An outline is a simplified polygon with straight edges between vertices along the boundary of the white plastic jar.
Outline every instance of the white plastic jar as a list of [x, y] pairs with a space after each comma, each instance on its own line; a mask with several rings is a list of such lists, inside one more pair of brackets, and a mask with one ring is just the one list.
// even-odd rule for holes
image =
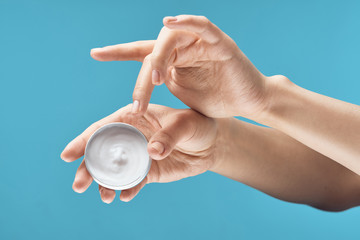
[[107, 188], [117, 190], [122, 190], [132, 188], [141, 182], [146, 176], [151, 166], [151, 159], [148, 154], [147, 149], [147, 140], [143, 134], [138, 129], [131, 125], [123, 123], [110, 123], [97, 130], [90, 138], [87, 143], [85, 151], [85, 164], [89, 173], [97, 183]]

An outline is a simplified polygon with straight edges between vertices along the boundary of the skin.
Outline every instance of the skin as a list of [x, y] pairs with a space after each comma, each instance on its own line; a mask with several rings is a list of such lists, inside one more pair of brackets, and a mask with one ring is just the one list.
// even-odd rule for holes
[[348, 103], [309, 91], [294, 84], [284, 77], [275, 79], [273, 85], [273, 95], [268, 108], [256, 121], [277, 129], [287, 134], [297, 140], [348, 168], [360, 175], [360, 106]]
[[[156, 41], [143, 41], [112, 46], [92, 50], [91, 56], [99, 61], [128, 60], [135, 60], [143, 62], [133, 95], [134, 104], [125, 108], [94, 124], [67, 146], [62, 154], [64, 161], [73, 161], [83, 155], [87, 140], [94, 131], [106, 123], [121, 121], [132, 124], [141, 130], [149, 140], [148, 150], [151, 157], [155, 160], [148, 175], [142, 183], [131, 189], [122, 191], [120, 197], [124, 201], [130, 201], [146, 183], [175, 181], [185, 177], [197, 175], [209, 170], [246, 184], [277, 198], [287, 201], [307, 204], [324, 210], [337, 211], [359, 205], [359, 176], [355, 173], [360, 173], [360, 151], [359, 144], [360, 114], [359, 106], [326, 97], [301, 88], [292, 83], [284, 76], [266, 77], [257, 70], [229, 37], [204, 17], [183, 15], [164, 19], [164, 26]], [[191, 108], [203, 114], [190, 110], [177, 110], [155, 105], [148, 105], [154, 86], [165, 83], [171, 92]], [[73, 187], [76, 192], [84, 192], [93, 181], [82, 162], [77, 172]], [[104, 202], [110, 203], [115, 198], [115, 191], [99, 186], [100, 193]], [[273, 129], [247, 124], [230, 117], [240, 115], [272, 127]], [[204, 116], [224, 118], [210, 119]]]
[[224, 146], [222, 155], [218, 157], [219, 161], [217, 166], [214, 166], [214, 171], [222, 175], [246, 184], [279, 199], [291, 202], [306, 204], [322, 210], [333, 211], [342, 211], [360, 204], [360, 176], [329, 158], [317, 152], [278, 130], [264, 127], [256, 126], [252, 124], [246, 123], [234, 118], [223, 119], [222, 130], [218, 145]]
[[209, 117], [221, 117], [242, 116], [279, 130], [318, 152], [330, 158], [360, 175], [360, 106], [348, 103], [318, 94], [299, 87], [284, 76], [279, 75], [267, 77], [258, 71], [236, 45], [233, 40], [207, 19], [201, 16], [181, 15], [176, 17], [166, 17], [163, 21], [164, 25], [156, 41], [143, 41], [117, 45], [103, 48], [93, 49], [90, 54], [94, 59], [102, 61], [122, 60], [133, 60], [144, 61], [139, 74], [133, 96], [134, 103], [133, 112], [141, 115], [145, 112], [154, 86], [164, 83], [173, 94], [191, 108]]
[[[83, 156], [88, 139], [97, 129], [106, 124], [113, 122], [124, 122], [132, 125], [139, 129], [149, 141], [148, 150], [150, 157], [154, 160], [147, 176], [140, 184], [130, 189], [121, 191], [120, 199], [123, 201], [130, 201], [140, 190], [145, 184], [153, 182], [169, 182], [178, 180], [183, 178], [200, 174], [208, 170], [214, 165], [215, 159], [217, 129], [215, 120], [208, 118], [189, 109], [179, 110], [157, 105], [151, 105], [145, 115], [140, 117], [132, 114], [130, 104], [107, 117], [93, 124], [80, 135], [67, 145], [61, 155], [62, 159], [67, 162], [71, 162]], [[81, 193], [85, 191], [90, 185], [93, 179], [88, 172], [83, 161], [80, 166], [76, 174], [73, 186], [74, 191]], [[115, 196], [115, 191], [99, 186], [101, 197], [104, 202], [108, 203], [112, 202]]]
[[[156, 41], [142, 41], [94, 49], [90, 52], [93, 58], [100, 61], [123, 60], [134, 60], [143, 61], [133, 94], [134, 106], [133, 112], [142, 114], [146, 111], [154, 86], [164, 83], [172, 93], [191, 108], [200, 112], [209, 117], [226, 117], [242, 115], [254, 115], [262, 110], [261, 108], [264, 97], [262, 93], [265, 86], [265, 77], [258, 71], [241, 51], [232, 39], [204, 17], [196, 17], [183, 15], [177, 17], [176, 25], [169, 17], [164, 19], [165, 26], [162, 28]], [[170, 28], [183, 28], [176, 30]]]
[[[151, 104], [145, 114], [140, 117], [132, 114], [130, 105], [93, 124], [80, 135], [70, 142], [61, 155], [63, 160], [71, 162], [79, 158], [84, 154], [85, 147], [90, 135], [103, 125], [113, 122], [125, 122], [133, 125], [143, 132], [149, 141], [148, 152], [154, 160], [147, 176], [139, 185], [121, 192], [120, 197], [121, 201], [131, 201], [146, 184], [154, 182], [169, 182], [179, 180], [186, 177], [198, 175], [207, 171], [212, 171], [248, 185], [282, 200], [310, 205], [320, 209], [335, 211], [343, 210], [358, 205], [360, 200], [359, 190], [360, 186], [359, 176], [328, 158], [309, 148], [277, 130], [248, 124], [234, 118], [212, 119], [189, 109], [175, 109]], [[77, 171], [73, 185], [74, 191], [82, 193], [89, 187], [93, 180], [87, 170], [83, 161]], [[111, 203], [115, 197], [115, 191], [99, 186], [101, 198], [105, 203]]]

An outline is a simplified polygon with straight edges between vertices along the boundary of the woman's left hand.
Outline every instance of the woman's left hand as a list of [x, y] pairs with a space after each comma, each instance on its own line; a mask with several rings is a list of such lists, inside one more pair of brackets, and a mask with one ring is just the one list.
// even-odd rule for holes
[[[169, 182], [200, 174], [216, 166], [217, 155], [216, 142], [218, 141], [216, 120], [208, 118], [190, 109], [174, 109], [158, 105], [151, 104], [145, 114], [140, 117], [131, 113], [131, 105], [124, 107], [107, 117], [93, 124], [80, 135], [70, 142], [61, 154], [61, 158], [67, 162], [71, 162], [83, 156], [88, 139], [99, 128], [106, 124], [114, 122], [122, 122], [130, 124], [136, 127], [145, 135], [148, 140], [148, 150], [150, 157], [154, 160], [147, 176], [142, 182], [133, 188], [122, 191], [120, 197], [121, 201], [131, 201], [147, 183], [158, 182]], [[87, 169], [83, 160], [77, 171], [73, 185], [74, 192], [82, 193], [89, 187], [93, 180]], [[114, 190], [108, 189], [99, 185], [99, 190], [103, 201], [110, 204], [114, 199], [116, 194]]]

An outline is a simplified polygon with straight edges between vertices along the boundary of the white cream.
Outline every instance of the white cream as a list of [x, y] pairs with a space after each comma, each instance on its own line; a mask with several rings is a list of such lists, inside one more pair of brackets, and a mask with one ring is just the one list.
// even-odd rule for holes
[[151, 160], [147, 151], [147, 141], [143, 134], [136, 128], [128, 124], [122, 123], [111, 123], [100, 128], [91, 136], [87, 144], [85, 152], [85, 164], [90, 174], [97, 183], [105, 187], [116, 190], [122, 190], [130, 188], [141, 182], [147, 174], [151, 165]]

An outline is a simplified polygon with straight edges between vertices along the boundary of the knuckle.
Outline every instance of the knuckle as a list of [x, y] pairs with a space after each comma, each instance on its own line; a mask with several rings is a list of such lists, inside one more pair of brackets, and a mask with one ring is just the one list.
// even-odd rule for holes
[[161, 136], [160, 138], [164, 141], [162, 141], [165, 146], [165, 150], [166, 149], [172, 148], [171, 147], [174, 143], [175, 142], [173, 137], [167, 132], [162, 132]]
[[151, 59], [151, 65], [155, 68], [161, 68], [166, 64], [166, 60], [161, 53], [153, 53]]
[[178, 129], [187, 129], [191, 127], [191, 122], [192, 124], [191, 117], [191, 113], [188, 113], [187, 111], [178, 114], [174, 116], [174, 123], [173, 123], [176, 127]]
[[143, 61], [145, 63], [151, 61], [151, 57], [152, 59], [151, 55], [153, 54], [149, 54], [147, 55], [146, 55]]
[[201, 32], [205, 32], [210, 29], [211, 25], [211, 23], [209, 19], [204, 16], [200, 16], [200, 18], [199, 16], [200, 20], [201, 30], [202, 28]]
[[150, 60], [152, 64], [157, 62], [160, 57], [160, 54], [157, 52], [153, 52], [149, 58], [149, 60]]
[[86, 136], [89, 135], [90, 135], [102, 126], [100, 122], [101, 121], [97, 121], [97, 122], [92, 123], [84, 132], [81, 136], [81, 138], [80, 138], [84, 145], [85, 144], [88, 140]]
[[147, 105], [149, 101], [149, 94], [145, 93], [147, 92], [141, 91], [139, 92], [134, 92], [133, 95], [133, 99], [134, 101], [137, 100], [139, 101], [139, 112], [142, 112], [146, 107], [147, 109]]
[[169, 34], [169, 32], [172, 30], [168, 28], [169, 27], [163, 26], [160, 31], [159, 34], [158, 38], [161, 36]]
[[128, 109], [130, 110], [124, 113], [122, 118], [122, 122], [128, 123], [132, 124], [130, 123], [133, 123], [134, 119], [134, 117], [131, 111], [131, 109]]
[[130, 112], [131, 111], [132, 103], [127, 104], [125, 107], [121, 108], [123, 109], [125, 113], [128, 112]]
[[175, 123], [178, 124], [183, 124], [183, 121], [188, 117], [188, 113], [184, 112], [180, 113], [178, 113], [178, 114], [174, 116]]
[[92, 123], [90, 127], [92, 130], [95, 130], [101, 127], [101, 123], [98, 121], [93, 123]]
[[202, 25], [206, 25], [205, 26], [210, 24], [210, 21], [207, 17], [203, 16], [199, 16], [200, 21], [204, 24]]
[[134, 100], [138, 100], [144, 97], [146, 94], [145, 89], [144, 91], [143, 87], [139, 86], [135, 86], [133, 94], [133, 98]]
[[183, 120], [188, 120], [194, 117], [195, 116], [195, 112], [192, 110], [188, 109], [183, 111], [182, 112], [177, 114], [176, 118], [179, 122], [183, 123], [184, 121], [185, 123], [189, 121], [185, 121]]
[[115, 121], [120, 121], [127, 113], [131, 112], [132, 107], [132, 103], [130, 103], [125, 106], [119, 109], [115, 112], [113, 114]]
[[166, 35], [171, 33], [172, 31], [173, 33], [173, 30], [165, 26], [163, 26], [160, 31], [160, 34], [158, 35], [164, 35], [165, 34]]

